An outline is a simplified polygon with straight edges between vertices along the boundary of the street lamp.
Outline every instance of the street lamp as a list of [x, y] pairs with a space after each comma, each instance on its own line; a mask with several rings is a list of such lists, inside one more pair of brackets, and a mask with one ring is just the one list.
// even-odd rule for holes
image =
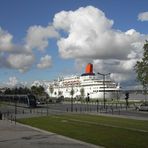
[[71, 112], [73, 112], [73, 100], [74, 90], [72, 85], [72, 88], [70, 92], [71, 98]]
[[14, 101], [15, 105], [15, 112], [14, 110], [15, 116], [15, 123], [16, 125], [16, 120], [17, 108], [17, 99], [19, 98], [16, 98], [20, 96], [12, 96], [15, 98], [13, 98], [15, 102]]
[[105, 76], [110, 75], [110, 73], [103, 74], [98, 72], [98, 74], [103, 76], [103, 89], [104, 87], [103, 92], [104, 92], [103, 95], [104, 109], [106, 107], [105, 100], [106, 102], [105, 97]]

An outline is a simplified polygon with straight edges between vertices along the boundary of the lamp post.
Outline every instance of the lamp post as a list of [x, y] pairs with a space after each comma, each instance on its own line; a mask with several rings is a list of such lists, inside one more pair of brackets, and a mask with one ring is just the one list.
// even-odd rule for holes
[[106, 107], [106, 102], [105, 104], [106, 99], [105, 96], [105, 76], [110, 75], [110, 73], [103, 74], [98, 72], [98, 74], [103, 76], [103, 96], [104, 108]]
[[70, 92], [71, 96], [71, 112], [73, 112], [73, 100], [74, 90], [72, 85], [72, 88]]
[[17, 101], [18, 97], [17, 99], [18, 96], [12, 96], [14, 97], [15, 105], [15, 112], [14, 110], [15, 116], [15, 123], [16, 125], [16, 120], [17, 108]]

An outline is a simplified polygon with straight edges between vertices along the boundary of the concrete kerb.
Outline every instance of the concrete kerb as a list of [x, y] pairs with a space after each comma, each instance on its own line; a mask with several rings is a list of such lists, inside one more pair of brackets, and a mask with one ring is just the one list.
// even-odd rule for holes
[[47, 131], [34, 127], [33, 127], [29, 125], [27, 125], [20, 123], [17, 122], [18, 125], [26, 127], [40, 132], [43, 133], [51, 135], [53, 134], [62, 139], [70, 140], [70, 141], [78, 143], [84, 145], [88, 146], [92, 148], [105, 148], [102, 146], [100, 146], [88, 143], [78, 140], [71, 138], [61, 135], [59, 135], [56, 133], [51, 132]]

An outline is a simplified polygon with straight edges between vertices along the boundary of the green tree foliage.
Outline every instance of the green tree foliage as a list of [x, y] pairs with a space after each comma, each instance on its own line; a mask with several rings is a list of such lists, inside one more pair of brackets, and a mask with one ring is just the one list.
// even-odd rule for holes
[[52, 85], [50, 85], [49, 90], [51, 95], [51, 97], [54, 91], [54, 89]]
[[39, 86], [38, 91], [39, 95], [44, 95], [45, 94], [45, 90], [43, 86]]
[[58, 91], [58, 96], [61, 96], [62, 95], [62, 91]]
[[45, 91], [44, 87], [40, 85], [41, 86], [32, 86], [31, 89], [32, 94], [34, 94], [37, 98], [37, 99], [43, 103], [47, 102], [49, 100], [49, 96], [48, 95]]
[[70, 92], [71, 97], [73, 98], [74, 93], [74, 89], [72, 88]]
[[31, 88], [31, 92], [36, 95], [38, 94], [37, 87], [36, 86], [32, 86]]
[[26, 87], [24, 88], [21, 87], [17, 88], [10, 88], [12, 89], [8, 88], [5, 90], [5, 94], [13, 94], [11, 95], [18, 94], [22, 94], [23, 95], [32, 93], [30, 92], [32, 91], [28, 88]]
[[32, 85], [31, 90], [34, 95], [40, 96], [45, 95], [45, 90], [43, 86], [33, 86]]
[[12, 94], [11, 90], [12, 89], [8, 88], [5, 90], [5, 94]]
[[81, 88], [80, 91], [81, 97], [84, 98], [84, 88]]
[[147, 40], [143, 47], [144, 51], [142, 60], [138, 61], [137, 62], [135, 66], [135, 70], [137, 74], [137, 78], [140, 82], [142, 85], [145, 92], [146, 93], [147, 93], [148, 83], [148, 42]]

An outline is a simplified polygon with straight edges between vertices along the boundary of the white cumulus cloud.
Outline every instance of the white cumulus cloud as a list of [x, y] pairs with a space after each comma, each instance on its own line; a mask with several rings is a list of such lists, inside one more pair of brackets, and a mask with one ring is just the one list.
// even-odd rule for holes
[[10, 54], [7, 60], [11, 68], [18, 69], [20, 72], [24, 72], [28, 70], [31, 66], [34, 61], [34, 55], [30, 54], [32, 55], [26, 54]]
[[13, 40], [13, 35], [12, 35], [8, 32], [4, 30], [0, 27], [0, 68], [2, 67], [7, 68], [16, 69], [20, 71], [20, 72], [24, 72], [28, 70], [29, 70], [33, 63], [35, 59], [34, 60], [34, 56], [32, 52], [33, 51], [28, 51], [28, 49], [23, 45], [25, 44], [20, 45], [18, 44], [14, 44], [12, 40]]
[[37, 64], [37, 67], [41, 69], [43, 69], [48, 68], [52, 66], [52, 57], [48, 55], [43, 56], [45, 57], [41, 57], [40, 62], [41, 63]]
[[8, 51], [12, 49], [12, 42], [13, 36], [11, 34], [4, 30], [0, 27], [0, 51]]
[[58, 41], [59, 52], [62, 58], [68, 59], [69, 58], [78, 58], [109, 59], [126, 59], [128, 55], [129, 54], [134, 50], [133, 43], [136, 42], [143, 40], [145, 37], [135, 30], [131, 29], [126, 32], [119, 31], [112, 28], [114, 22], [106, 17], [104, 13], [100, 10], [92, 6], [88, 6], [86, 7], [82, 7], [74, 11], [64, 11], [60, 12], [55, 15], [53, 24], [57, 29], [64, 30], [69, 35], [66, 37], [61, 37]]
[[[4, 30], [0, 27], [0, 68], [4, 68], [15, 69], [21, 72], [25, 72], [29, 70], [32, 67], [35, 62], [35, 53], [33, 49], [35, 48], [36, 50], [38, 49], [41, 51], [45, 49], [48, 46], [49, 38], [55, 37], [56, 38], [60, 37], [57, 31], [55, 31], [54, 27], [50, 26], [45, 27], [39, 26], [31, 26], [28, 30], [27, 34], [25, 39], [26, 39], [24, 44], [14, 44], [12, 40], [13, 40], [13, 35], [12, 35], [8, 32]], [[46, 56], [44, 57], [43, 57], [38, 65], [39, 68], [46, 68], [51, 66], [51, 56]]]
[[46, 49], [49, 43], [49, 38], [58, 38], [59, 36], [58, 32], [53, 28], [55, 27], [49, 26], [45, 27], [39, 26], [32, 26], [28, 29], [26, 39], [26, 46], [28, 49], [32, 49], [36, 48], [42, 51], [45, 50], [45, 47]]
[[138, 19], [138, 20], [143, 21], [148, 21], [148, 12], [141, 12], [140, 14], [139, 12]]

